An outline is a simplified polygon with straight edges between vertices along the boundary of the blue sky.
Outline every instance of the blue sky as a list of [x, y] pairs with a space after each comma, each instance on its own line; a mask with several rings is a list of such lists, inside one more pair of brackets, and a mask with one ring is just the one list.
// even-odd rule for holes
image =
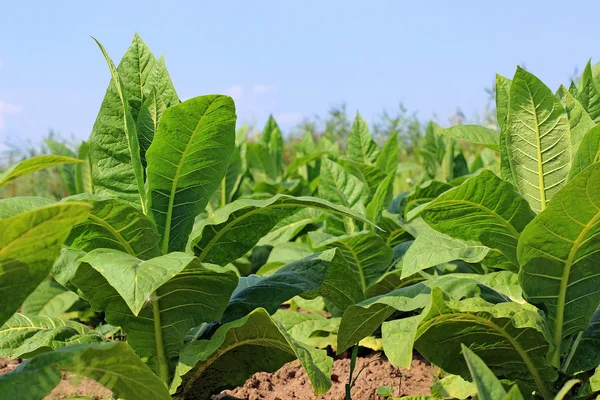
[[116, 63], [129, 45], [134, 33], [138, 32], [157, 56], [163, 53], [179, 95], [184, 99], [203, 94], [226, 93], [237, 99], [238, 121], [252, 121], [261, 127], [271, 112], [284, 128], [290, 129], [304, 116], [326, 113], [330, 106], [346, 101], [351, 114], [358, 110], [370, 121], [384, 109], [395, 110], [400, 102], [424, 120], [436, 115], [445, 120], [459, 107], [470, 117], [481, 111], [486, 99], [484, 88], [491, 86], [496, 72], [511, 77], [517, 64], [523, 64], [552, 88], [568, 81], [576, 66], [581, 70], [589, 58], [600, 61], [596, 16], [600, 14], [600, 1], [351, 1], [197, 1], [96, 1], [4, 1], [0, 15], [0, 143], [20, 143], [38, 140], [51, 129], [83, 139], [89, 135], [110, 76], [100, 52], [89, 36], [99, 38]]

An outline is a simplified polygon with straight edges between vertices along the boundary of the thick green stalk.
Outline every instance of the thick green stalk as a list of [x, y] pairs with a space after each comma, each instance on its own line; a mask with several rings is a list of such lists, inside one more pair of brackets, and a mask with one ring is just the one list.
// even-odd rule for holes
[[157, 356], [157, 375], [167, 386], [169, 382], [169, 366], [164, 347], [162, 332], [162, 327], [160, 314], [159, 301], [157, 294], [153, 292], [152, 299], [153, 316], [155, 337]]

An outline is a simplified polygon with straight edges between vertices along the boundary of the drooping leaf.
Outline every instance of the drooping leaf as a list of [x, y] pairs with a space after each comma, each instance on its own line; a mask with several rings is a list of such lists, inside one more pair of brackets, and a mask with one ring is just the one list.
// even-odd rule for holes
[[348, 138], [347, 151], [347, 155], [351, 160], [367, 164], [371, 164], [375, 163], [380, 151], [379, 148], [372, 138], [367, 123], [362, 118], [358, 112], [352, 126], [350, 134]]
[[581, 141], [577, 152], [574, 156], [573, 163], [569, 176], [570, 181], [583, 170], [593, 163], [600, 161], [600, 125], [597, 125], [586, 133]]
[[[131, 61], [139, 55], [137, 51], [139, 42], [135, 37], [133, 43], [117, 69], [102, 45], [96, 41], [106, 59], [111, 75], [111, 79], [90, 137], [90, 157], [92, 165], [92, 174], [95, 193], [113, 195], [138, 207], [144, 209], [146, 204], [143, 166], [141, 161], [140, 146], [133, 113], [136, 109], [135, 105], [130, 105], [128, 96], [135, 92], [135, 82], [142, 78], [135, 76], [135, 63]], [[138, 94], [141, 96], [141, 87]], [[119, 76], [122, 71], [124, 76]]]
[[130, 400], [169, 400], [170, 396], [166, 387], [139, 358], [125, 342], [114, 342], [112, 343], [76, 345], [65, 347], [56, 351], [44, 353], [19, 365], [17, 369], [9, 373], [0, 375], [0, 390], [6, 398], [33, 400], [40, 399], [49, 394], [55, 386], [59, 385], [61, 378], [61, 372], [69, 372], [79, 376], [87, 377], [96, 381], [113, 392], [115, 396]]
[[82, 194], [62, 200], [68, 204], [72, 201], [84, 202], [90, 204], [93, 208], [89, 215], [87, 220], [74, 227], [66, 242], [71, 248], [88, 252], [95, 249], [104, 248], [119, 250], [130, 254], [142, 259], [148, 259], [162, 254], [158, 248], [158, 240], [155, 226], [149, 218], [136, 208], [124, 202], [110, 197], [87, 194]]
[[163, 114], [153, 141], [147, 153], [148, 169], [147, 167], [149, 195], [149, 208], [156, 223], [161, 237], [161, 248], [164, 253], [183, 250], [193, 226], [194, 220], [204, 209], [212, 195], [219, 186], [225, 174], [233, 151], [235, 139], [235, 105], [230, 97], [218, 95], [210, 95], [193, 98], [166, 110]]
[[103, 342], [104, 338], [89, 328], [79, 323], [49, 316], [38, 316], [16, 313], [0, 327], [0, 356], [12, 358], [30, 358], [40, 353], [55, 350], [70, 345]]
[[515, 192], [513, 186], [497, 177], [488, 170], [484, 170], [480, 175], [470, 178], [460, 186], [445, 192], [423, 208], [420, 214], [424, 221], [434, 229], [451, 237], [464, 240], [477, 241], [490, 248], [500, 250], [506, 257], [517, 265], [516, 252], [517, 243], [520, 233], [534, 217], [526, 200]]
[[476, 385], [478, 398], [482, 400], [491, 400], [502, 399], [506, 396], [506, 392], [502, 384], [481, 358], [465, 345], [461, 344], [462, 353], [474, 383]]
[[311, 348], [294, 340], [284, 329], [274, 322], [266, 311], [259, 308], [243, 318], [228, 323], [220, 327], [210, 339], [192, 341], [183, 349], [171, 390], [177, 396], [193, 395], [197, 399], [210, 399], [213, 394], [240, 385], [256, 371], [274, 372], [284, 364], [295, 359], [299, 359], [308, 375], [316, 395], [324, 394], [331, 386], [330, 376], [333, 360], [327, 356], [325, 351]]
[[478, 125], [458, 125], [445, 129], [440, 129], [439, 132], [444, 135], [457, 140], [475, 144], [480, 144], [495, 151], [499, 151], [499, 144], [500, 136], [497, 131]]
[[323, 241], [317, 241], [315, 236], [309, 233], [314, 248], [338, 249], [354, 273], [360, 278], [360, 282], [363, 292], [371, 285], [377, 281], [391, 266], [393, 257], [393, 252], [391, 248], [387, 246], [381, 237], [370, 231], [361, 231], [356, 233], [337, 237], [330, 237]]
[[541, 213], [525, 228], [519, 240], [518, 259], [521, 267], [520, 278], [526, 299], [543, 308], [546, 312], [555, 343], [559, 350], [554, 354], [553, 361], [557, 366], [563, 340], [570, 335], [586, 330], [593, 314], [600, 305], [600, 289], [596, 283], [600, 258], [600, 171], [600, 164], [596, 163], [584, 170], [558, 192], [547, 208]]
[[69, 234], [72, 227], [85, 219], [90, 210], [90, 205], [74, 202], [70, 204], [51, 205], [13, 216], [0, 221], [0, 295], [3, 299], [3, 304], [0, 310], [0, 323], [4, 323], [20, 306], [23, 302], [48, 275], [55, 259], [59, 256], [62, 244]]
[[220, 265], [224, 265], [237, 259], [253, 248], [255, 244], [281, 221], [290, 216], [306, 208], [320, 209], [328, 212], [351, 217], [362, 222], [368, 222], [364, 217], [348, 208], [337, 206], [327, 201], [311, 197], [293, 197], [285, 195], [278, 195], [269, 199], [263, 200], [255, 200], [243, 199], [237, 200], [219, 209], [196, 226], [190, 237], [190, 247], [202, 262]]
[[62, 286], [52, 281], [44, 281], [31, 293], [23, 303], [21, 310], [24, 313], [31, 316], [42, 316], [57, 317], [68, 310], [79, 298], [75, 293], [66, 289]]
[[422, 231], [414, 242], [408, 249], [403, 257], [401, 279], [407, 278], [425, 269], [441, 264], [456, 260], [462, 260], [466, 262], [474, 263], [480, 262], [487, 254], [490, 249], [476, 241], [465, 241], [456, 239], [432, 229]]
[[116, 290], [134, 315], [137, 316], [156, 290], [178, 274], [194, 260], [194, 256], [186, 253], [174, 252], [144, 261], [132, 255], [118, 250], [98, 248], [90, 252], [82, 258], [79, 262], [88, 264], [103, 276], [111, 287]]
[[17, 178], [43, 169], [65, 164], [80, 163], [81, 161], [75, 158], [65, 156], [51, 155], [41, 155], [43, 156], [32, 157], [24, 160], [16, 164], [9, 168], [0, 175], [0, 187], [12, 181]]
[[153, 371], [160, 373], [159, 362], [164, 356], [172, 371], [183, 344], [183, 339], [190, 329], [205, 323], [214, 321], [220, 318], [237, 283], [237, 276], [232, 272], [213, 269], [201, 265], [195, 258], [186, 268], [156, 290], [150, 301], [145, 303], [138, 316], [133, 315], [127, 304], [102, 275], [88, 264], [82, 263], [78, 269], [73, 282], [96, 311], [105, 311], [107, 322], [112, 325], [120, 326], [127, 335], [128, 342], [139, 356], [146, 359]]
[[544, 209], [551, 198], [566, 183], [571, 163], [570, 132], [567, 113], [548, 87], [532, 74], [518, 67], [510, 89], [509, 111], [507, 123], [508, 135], [506, 145], [516, 188], [528, 201], [534, 211], [538, 212]]
[[287, 265], [268, 277], [259, 277], [252, 275], [245, 278], [241, 278], [237, 289], [233, 294], [222, 318], [222, 322], [229, 322], [240, 318], [257, 308], [263, 308], [272, 315], [281, 304], [297, 295], [305, 294], [320, 295], [342, 310], [364, 299], [358, 276], [348, 263], [339, 250], [329, 250], [322, 253], [309, 256]]
[[340, 322], [340, 318], [329, 318], [319, 315], [287, 310], [278, 310], [272, 317], [274, 321], [281, 325], [294, 339], [309, 346], [323, 349], [329, 346], [335, 349], [337, 338], [337, 331]]

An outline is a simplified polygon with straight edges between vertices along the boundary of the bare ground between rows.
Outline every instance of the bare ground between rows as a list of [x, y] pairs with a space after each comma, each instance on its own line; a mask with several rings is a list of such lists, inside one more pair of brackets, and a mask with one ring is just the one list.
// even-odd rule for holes
[[[259, 372], [255, 374], [242, 386], [232, 390], [228, 390], [212, 397], [213, 400], [219, 400], [227, 395], [246, 400], [343, 400], [345, 393], [345, 385], [348, 379], [350, 359], [335, 359], [332, 372], [332, 386], [327, 394], [320, 396], [315, 396], [306, 373], [298, 361], [288, 363], [274, 373]], [[433, 373], [430, 364], [416, 355], [413, 359], [410, 370], [394, 367], [377, 353], [366, 357], [358, 357], [355, 371], [359, 371], [364, 367], [352, 391], [352, 399], [357, 400], [379, 400], [384, 398], [376, 394], [379, 386], [393, 385], [395, 395], [428, 395], [430, 386], [433, 382]], [[63, 374], [61, 382], [45, 400], [57, 400], [75, 396], [88, 396], [94, 399], [106, 398], [111, 396], [111, 392], [92, 380], [85, 378], [80, 379], [70, 374]], [[0, 374], [11, 371], [17, 367], [20, 361], [0, 358]]]
[[[328, 393], [321, 396], [315, 396], [306, 373], [298, 361], [288, 363], [274, 373], [268, 373], [260, 372], [255, 374], [241, 387], [231, 390], [224, 391], [220, 394], [212, 397], [213, 400], [220, 400], [228, 395], [237, 398], [247, 400], [343, 400], [345, 396], [345, 385], [348, 379], [350, 359], [335, 359], [332, 374], [332, 386]], [[413, 359], [410, 370], [395, 367], [379, 355], [375, 354], [367, 357], [358, 357], [355, 371], [359, 371], [364, 368], [351, 392], [353, 400], [384, 400], [381, 396], [377, 395], [377, 389], [381, 386], [392, 385], [395, 396], [406, 395], [430, 395], [429, 387], [433, 382], [433, 371], [429, 363], [416, 355]]]

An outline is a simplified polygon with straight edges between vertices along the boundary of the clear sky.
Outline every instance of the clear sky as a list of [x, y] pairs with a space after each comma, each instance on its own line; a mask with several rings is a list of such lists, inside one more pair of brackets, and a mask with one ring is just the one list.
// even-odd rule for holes
[[271, 112], [285, 129], [292, 127], [304, 116], [326, 113], [330, 106], [345, 100], [351, 113], [358, 109], [370, 121], [384, 109], [395, 110], [400, 100], [423, 120], [434, 116], [449, 117], [459, 106], [468, 117], [482, 110], [486, 97], [484, 88], [492, 86], [495, 72], [511, 77], [518, 63], [524, 65], [553, 89], [568, 81], [576, 66], [582, 69], [588, 59], [600, 60], [600, 34], [598, 28], [600, 1], [531, 1], [525, 0], [513, 1], [380, 1], [376, 0], [232, 1], [44, 1], [8, 0], [2, 2], [0, 17], [0, 142], [22, 143], [27, 140], [38, 140], [51, 129], [83, 139], [89, 135], [110, 77], [101, 53], [89, 36], [99, 38], [116, 63], [129, 45], [134, 33], [138, 32], [157, 56], [163, 54], [181, 99], [209, 93], [227, 93], [236, 99], [239, 121], [252, 121], [261, 127]]

